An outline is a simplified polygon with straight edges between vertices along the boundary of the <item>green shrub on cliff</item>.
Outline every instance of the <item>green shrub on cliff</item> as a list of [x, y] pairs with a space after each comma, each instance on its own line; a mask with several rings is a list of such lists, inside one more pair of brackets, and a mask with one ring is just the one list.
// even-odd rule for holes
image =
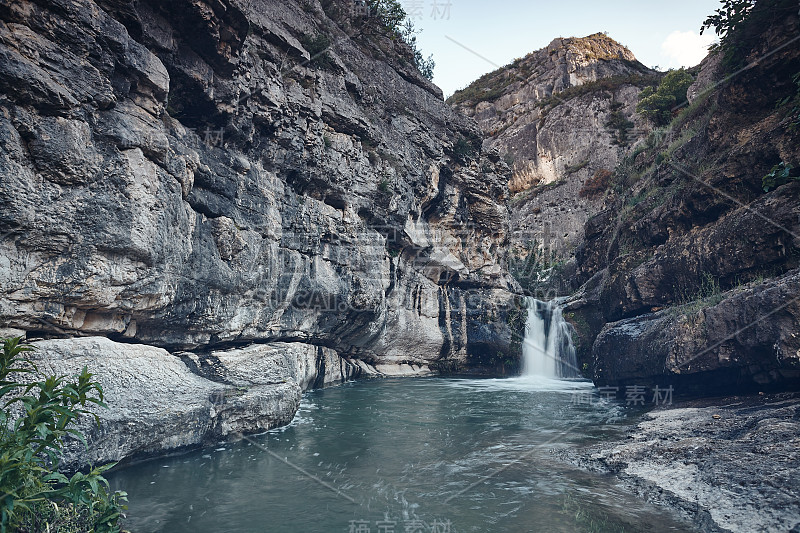
[[674, 109], [687, 101], [687, 90], [694, 80], [692, 76], [683, 69], [668, 71], [657, 88], [649, 87], [643, 90], [640, 95], [636, 111], [649, 119], [657, 125], [662, 126], [667, 124], [671, 121]]
[[76, 531], [104, 533], [120, 531], [118, 523], [126, 496], [123, 492], [111, 493], [102, 473], [114, 465], [93, 468], [87, 473], [78, 472], [69, 477], [58, 471], [59, 458], [64, 438], [71, 435], [85, 442], [83, 435], [71, 427], [79, 416], [91, 414], [88, 408], [94, 405], [105, 407], [102, 389], [85, 367], [81, 374], [72, 379], [62, 376], [48, 376], [33, 383], [19, 383], [21, 374], [34, 374], [38, 369], [22, 355], [34, 349], [19, 338], [0, 339], [4, 347], [0, 356], [0, 457], [0, 532], [39, 532]]
[[762, 178], [762, 186], [764, 191], [767, 192], [791, 181], [800, 181], [800, 172], [792, 165], [788, 163], [782, 162], [774, 166], [773, 166], [769, 173]]
[[367, 0], [366, 3], [369, 9], [370, 14], [378, 18], [382, 25], [390, 30], [399, 32], [401, 26], [406, 18], [406, 13], [401, 4], [396, 0]]
[[[721, 0], [722, 7], [706, 18], [700, 30], [701, 35], [706, 29], [714, 28], [715, 33], [719, 36], [721, 42], [710, 49], [721, 51], [723, 55], [723, 64], [726, 71], [732, 72], [745, 66], [748, 53], [762, 44], [765, 32], [786, 18], [795, 14], [798, 8], [796, 0]], [[795, 35], [784, 35], [786, 46]]]
[[415, 66], [424, 77], [429, 80], [433, 79], [435, 64], [432, 54], [426, 59], [418, 48], [416, 35], [422, 30], [417, 30], [414, 26], [413, 21], [407, 20], [401, 29], [401, 34], [404, 41], [408, 44], [412, 51]]
[[419, 49], [416, 36], [419, 32], [414, 26], [413, 21], [407, 18], [407, 14], [398, 0], [366, 0], [370, 15], [377, 18], [381, 25], [392, 34], [403, 40], [411, 49], [414, 64], [421, 74], [428, 80], [432, 80], [435, 63], [431, 54], [427, 60]]

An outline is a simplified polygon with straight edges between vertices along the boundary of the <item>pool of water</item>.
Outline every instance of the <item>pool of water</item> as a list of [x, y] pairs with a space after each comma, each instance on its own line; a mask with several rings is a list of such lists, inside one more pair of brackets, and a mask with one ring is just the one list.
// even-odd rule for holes
[[621, 490], [613, 477], [587, 473], [556, 460], [561, 449], [619, 436], [642, 413], [596, 397], [589, 382], [523, 378], [498, 380], [429, 378], [369, 380], [308, 392], [294, 421], [288, 426], [257, 436], [178, 456], [150, 461], [113, 472], [109, 477], [113, 488], [128, 491], [130, 501], [126, 527], [135, 533], [160, 532], [345, 532], [372, 533], [462, 532], [689, 531], [671, 512], [645, 503]]

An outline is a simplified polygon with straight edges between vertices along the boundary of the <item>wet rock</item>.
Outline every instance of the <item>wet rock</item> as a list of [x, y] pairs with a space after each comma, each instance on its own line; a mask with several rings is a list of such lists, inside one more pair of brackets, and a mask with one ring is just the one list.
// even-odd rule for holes
[[760, 390], [767, 388], [791, 388], [800, 385], [800, 307], [800, 275], [796, 271], [780, 278], [748, 288], [709, 297], [687, 305], [607, 324], [599, 334], [592, 349], [595, 382], [599, 385], [625, 386], [630, 385], [673, 385], [678, 394], [699, 395], [729, 394], [733, 391]]
[[796, 394], [777, 394], [686, 402], [651, 411], [621, 442], [611, 442], [585, 448], [571, 457], [572, 461], [592, 469], [613, 472], [634, 491], [650, 500], [677, 508], [702, 531], [726, 531], [735, 532], [796, 530], [800, 525], [800, 505], [798, 500], [800, 464], [800, 439], [800, 397]]

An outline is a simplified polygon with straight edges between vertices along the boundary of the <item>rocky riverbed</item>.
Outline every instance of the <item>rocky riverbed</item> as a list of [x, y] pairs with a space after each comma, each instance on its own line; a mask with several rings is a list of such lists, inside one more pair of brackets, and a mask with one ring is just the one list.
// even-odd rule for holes
[[587, 447], [567, 456], [568, 461], [591, 470], [614, 473], [633, 491], [645, 499], [677, 509], [704, 531], [758, 532], [765, 531], [800, 531], [800, 393], [786, 393], [770, 395], [737, 396], [681, 402], [651, 411], [631, 430], [624, 441], [607, 442]]

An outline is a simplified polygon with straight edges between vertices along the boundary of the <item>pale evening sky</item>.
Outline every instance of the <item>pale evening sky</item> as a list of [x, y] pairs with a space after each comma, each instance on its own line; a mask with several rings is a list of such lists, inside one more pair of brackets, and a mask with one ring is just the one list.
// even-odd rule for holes
[[[556, 37], [580, 37], [603, 31], [630, 49], [642, 63], [650, 67], [659, 66], [660, 70], [694, 65], [700, 62], [714, 36], [713, 30], [707, 30], [703, 36], [698, 35], [703, 20], [722, 4], [717, 0], [689, 0], [655, 1], [607, 0], [601, 1], [579, 0], [522, 1], [510, 0], [400, 0], [406, 11], [423, 31], [418, 37], [419, 46], [426, 57], [432, 53], [436, 62], [434, 81], [448, 96], [485, 73], [505, 64], [532, 51], [545, 47]], [[485, 60], [468, 51], [464, 46], [482, 56]]]

